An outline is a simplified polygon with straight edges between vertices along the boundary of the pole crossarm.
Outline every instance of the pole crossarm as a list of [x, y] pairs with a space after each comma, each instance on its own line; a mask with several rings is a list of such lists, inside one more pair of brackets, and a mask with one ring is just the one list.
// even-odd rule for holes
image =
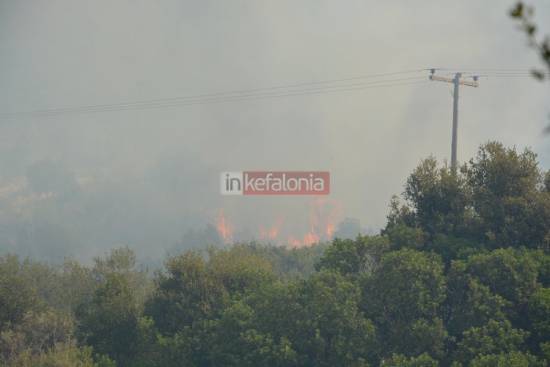
[[[455, 82], [455, 78], [442, 77], [443, 76], [433, 75], [433, 74], [429, 76], [429, 79], [433, 81], [440, 81], [449, 83], [453, 83]], [[459, 84], [474, 87], [478, 87], [479, 83], [475, 80], [471, 81], [467, 80], [459, 79]]]

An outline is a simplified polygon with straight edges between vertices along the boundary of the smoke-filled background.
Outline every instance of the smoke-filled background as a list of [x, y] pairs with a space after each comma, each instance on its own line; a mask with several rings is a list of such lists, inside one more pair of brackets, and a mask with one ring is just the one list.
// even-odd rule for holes
[[[128, 245], [144, 258], [158, 259], [181, 248], [234, 240], [255, 240], [301, 244], [330, 238], [337, 231], [350, 236], [357, 231], [375, 231], [384, 225], [390, 196], [401, 192], [406, 177], [420, 160], [432, 154], [443, 160], [450, 156], [451, 86], [441, 83], [427, 83], [332, 93], [161, 108], [44, 116], [20, 115], [0, 119], [0, 252], [14, 252], [56, 261], [68, 255], [85, 261], [113, 246]], [[0, 111], [4, 114], [55, 108], [101, 105], [248, 89], [432, 67], [483, 69], [529, 69], [541, 64], [507, 13], [514, 1], [282, 1], [74, 1], [0, 1]], [[509, 146], [532, 147], [546, 169], [550, 162], [550, 138], [541, 133], [548, 121], [550, 95], [549, 84], [523, 78], [481, 78], [481, 88], [461, 88], [459, 138], [459, 160], [469, 159], [483, 141], [498, 140]], [[224, 197], [219, 194], [219, 172], [237, 170], [329, 170], [332, 176], [331, 196], [325, 198], [273, 197]], [[550, 6], [544, 1], [535, 2], [539, 25], [550, 19]], [[428, 77], [427, 70], [411, 75]]]

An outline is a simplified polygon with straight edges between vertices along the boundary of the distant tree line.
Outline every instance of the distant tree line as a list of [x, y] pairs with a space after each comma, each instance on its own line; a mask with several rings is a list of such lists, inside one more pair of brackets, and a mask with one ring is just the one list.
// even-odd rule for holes
[[0, 365], [9, 367], [122, 366], [142, 367], [213, 366], [425, 367], [440, 366], [503, 367], [549, 366], [550, 347], [550, 173], [540, 170], [534, 153], [529, 150], [519, 152], [494, 142], [483, 145], [476, 156], [455, 172], [431, 158], [422, 161], [407, 180], [402, 198], [392, 200], [387, 224], [379, 235], [335, 240], [328, 244], [296, 249], [247, 244], [205, 251], [189, 251], [167, 258], [164, 268], [153, 274], [136, 264], [135, 255], [127, 248], [115, 249], [89, 267], [67, 260], [61, 267], [5, 255], [0, 260]]

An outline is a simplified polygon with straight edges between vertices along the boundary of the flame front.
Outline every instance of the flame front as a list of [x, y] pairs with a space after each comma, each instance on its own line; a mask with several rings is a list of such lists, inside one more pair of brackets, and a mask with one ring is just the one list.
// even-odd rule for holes
[[231, 225], [227, 219], [226, 219], [224, 214], [223, 209], [220, 209], [218, 213], [216, 224], [216, 227], [219, 235], [223, 241], [225, 243], [229, 243], [233, 241], [233, 229]]
[[[340, 204], [337, 201], [325, 199], [317, 199], [311, 202], [309, 217], [309, 229], [305, 234], [295, 235], [289, 235], [289, 229], [283, 227], [283, 220], [281, 216], [272, 224], [259, 226], [256, 233], [259, 240], [266, 241], [276, 244], [285, 244], [291, 247], [311, 246], [322, 241], [329, 241], [333, 239], [335, 231], [335, 223], [341, 216]], [[217, 231], [224, 243], [230, 243], [234, 242], [233, 233], [233, 227], [224, 215], [223, 209], [219, 209], [216, 223]]]

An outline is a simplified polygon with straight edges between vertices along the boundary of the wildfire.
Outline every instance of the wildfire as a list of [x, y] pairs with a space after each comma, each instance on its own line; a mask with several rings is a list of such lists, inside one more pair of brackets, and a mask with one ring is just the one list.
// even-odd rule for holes
[[315, 233], [314, 232], [305, 233], [302, 244], [306, 246], [310, 246], [320, 241], [320, 237]]
[[[272, 243], [284, 244], [293, 247], [311, 246], [322, 241], [331, 241], [335, 232], [335, 224], [341, 217], [341, 207], [337, 201], [325, 199], [318, 199], [311, 202], [309, 218], [309, 229], [305, 234], [299, 235], [289, 235], [290, 230], [283, 227], [283, 220], [280, 216], [273, 224], [259, 226], [256, 233], [259, 240], [268, 241]], [[233, 227], [224, 215], [223, 209], [219, 209], [216, 224], [217, 230], [224, 243], [231, 243], [234, 241], [233, 234]]]
[[327, 238], [331, 239], [333, 236], [335, 231], [335, 227], [333, 223], [327, 223], [326, 226], [325, 233], [327, 237]]
[[335, 231], [335, 224], [341, 217], [341, 206], [337, 201], [325, 199], [318, 199], [313, 201], [310, 208], [309, 223], [309, 231], [300, 238], [289, 236], [285, 241], [289, 246], [294, 247], [310, 246], [321, 241], [328, 241], [333, 238]]
[[220, 209], [218, 213], [216, 224], [216, 226], [218, 233], [222, 239], [224, 243], [229, 243], [233, 241], [233, 229], [231, 225], [226, 219], [224, 214], [223, 209]]
[[302, 242], [294, 237], [293, 236], [289, 236], [286, 242], [287, 242], [289, 246], [294, 247], [300, 247], [302, 246]]
[[270, 227], [267, 228], [263, 226], [260, 226], [259, 231], [259, 239], [264, 240], [270, 240], [274, 241], [278, 239], [278, 238], [283, 221], [279, 218], [275, 223], [275, 224]]
[[318, 242], [321, 240], [332, 240], [335, 230], [335, 222], [341, 215], [341, 209], [340, 205], [337, 201], [325, 199], [318, 199], [313, 201], [310, 210], [310, 232], [304, 236], [303, 245], [310, 245]]

